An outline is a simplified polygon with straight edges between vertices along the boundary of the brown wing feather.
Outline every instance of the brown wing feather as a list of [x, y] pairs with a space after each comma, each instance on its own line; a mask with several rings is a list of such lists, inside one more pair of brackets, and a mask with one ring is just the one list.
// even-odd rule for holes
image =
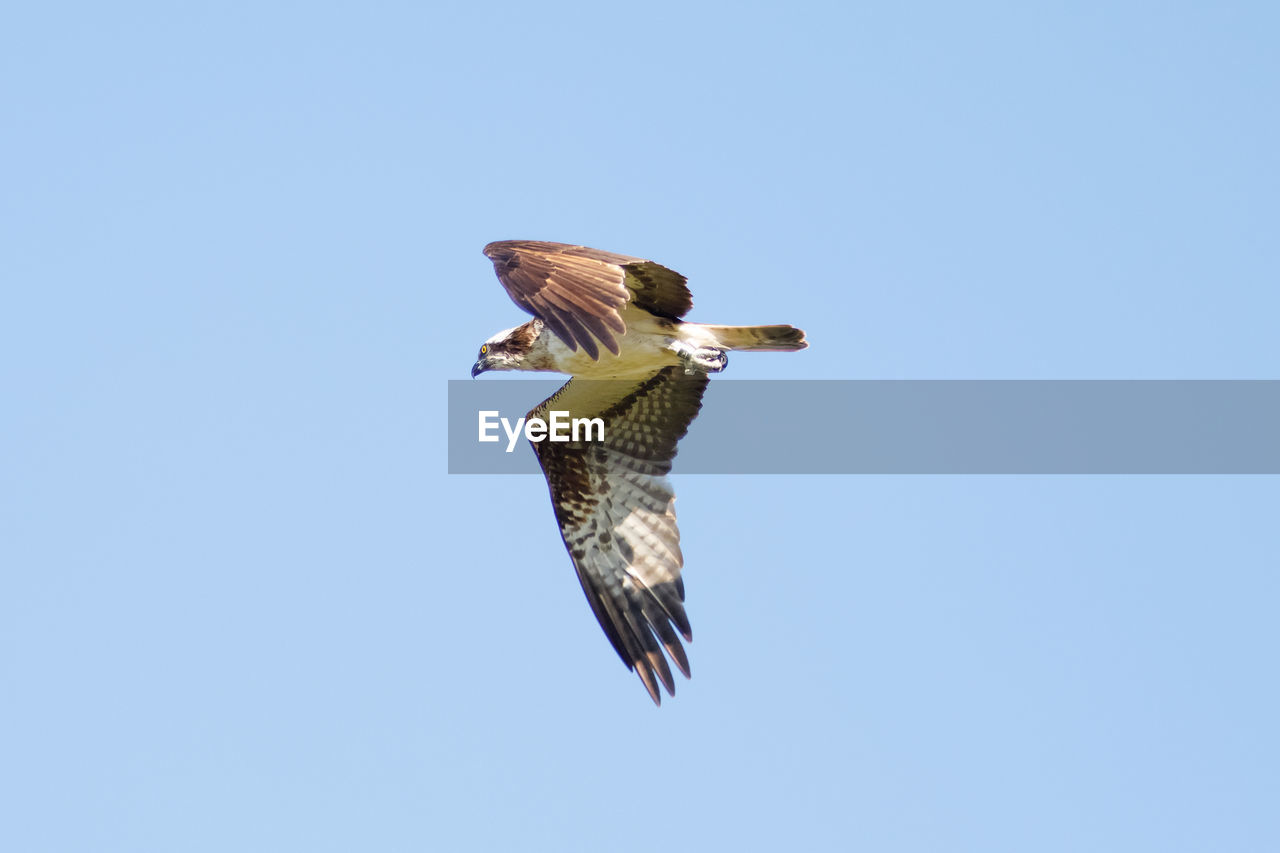
[[600, 417], [604, 422], [604, 441], [539, 442], [532, 444], [544, 471], [563, 538], [592, 611], [625, 665], [636, 671], [655, 703], [660, 703], [660, 686], [674, 695], [674, 683], [667, 658], [688, 678], [691, 670], [680, 637], [691, 641], [691, 629], [684, 607], [683, 562], [674, 510], [674, 494], [667, 479], [679, 442], [699, 410], [708, 379], [705, 373], [687, 377], [681, 368], [669, 366], [637, 382], [572, 380], [528, 415], [548, 419], [550, 410], [567, 411], [571, 417]]
[[682, 317], [693, 306], [685, 277], [652, 261], [569, 244], [533, 241], [501, 241], [488, 244], [483, 251], [493, 262], [497, 276], [515, 304], [539, 318], [573, 351], [581, 347], [594, 359], [598, 357], [600, 344], [616, 355], [620, 350], [617, 337], [626, 332], [620, 309], [629, 301], [655, 314], [672, 319]]

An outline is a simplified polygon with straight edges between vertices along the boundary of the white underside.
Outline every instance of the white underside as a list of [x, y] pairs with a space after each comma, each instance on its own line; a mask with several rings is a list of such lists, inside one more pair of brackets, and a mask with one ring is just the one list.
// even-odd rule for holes
[[621, 352], [617, 355], [602, 347], [598, 359], [593, 359], [581, 348], [574, 352], [549, 330], [544, 330], [535, 346], [543, 345], [559, 373], [601, 379], [631, 377], [648, 374], [664, 366], [682, 364], [683, 360], [676, 350], [682, 347], [720, 347], [719, 342], [700, 324], [680, 323], [673, 327], [655, 319], [647, 312], [628, 304], [621, 313], [627, 332], [617, 337]]

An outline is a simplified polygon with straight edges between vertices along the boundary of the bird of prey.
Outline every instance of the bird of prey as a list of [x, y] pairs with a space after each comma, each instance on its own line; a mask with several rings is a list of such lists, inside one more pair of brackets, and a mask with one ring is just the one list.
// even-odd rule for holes
[[788, 325], [730, 326], [695, 324], [680, 320], [693, 306], [685, 277], [655, 262], [575, 245], [532, 241], [501, 241], [484, 248], [510, 298], [535, 319], [492, 336], [480, 348], [471, 376], [494, 370], [550, 371], [571, 375], [571, 380], [529, 414], [530, 420], [556, 410], [605, 422], [602, 441], [531, 442], [550, 488], [551, 499], [563, 539], [594, 615], [625, 665], [637, 673], [655, 704], [661, 704], [660, 684], [674, 696], [674, 683], [667, 658], [688, 678], [690, 665], [679, 637], [691, 642], [691, 628], [684, 608], [683, 561], [668, 475], [680, 441], [699, 410], [709, 374], [725, 369], [728, 350], [791, 351], [807, 347], [803, 331]]

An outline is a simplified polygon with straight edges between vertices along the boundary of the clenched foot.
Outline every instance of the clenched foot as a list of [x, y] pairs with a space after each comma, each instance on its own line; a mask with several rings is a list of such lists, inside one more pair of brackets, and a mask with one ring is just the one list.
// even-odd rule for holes
[[674, 342], [672, 348], [683, 360], [686, 374], [694, 374], [698, 372], [717, 373], [725, 369], [728, 363], [727, 353], [722, 350], [712, 347], [696, 347], [680, 342]]

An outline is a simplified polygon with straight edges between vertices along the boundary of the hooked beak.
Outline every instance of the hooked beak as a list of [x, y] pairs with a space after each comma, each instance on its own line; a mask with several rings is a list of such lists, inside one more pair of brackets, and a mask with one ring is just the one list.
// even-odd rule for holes
[[489, 367], [485, 360], [477, 360], [471, 370], [471, 376], [474, 380], [480, 373], [487, 371]]

